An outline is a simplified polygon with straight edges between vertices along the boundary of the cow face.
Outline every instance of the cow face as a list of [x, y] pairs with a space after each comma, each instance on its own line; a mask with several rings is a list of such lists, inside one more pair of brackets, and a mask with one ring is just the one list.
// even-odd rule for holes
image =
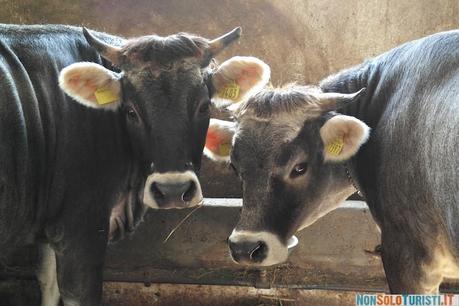
[[[123, 124], [126, 128], [134, 157], [140, 164], [146, 174], [143, 196], [144, 203], [153, 208], [182, 208], [197, 205], [202, 202], [202, 192], [195, 171], [199, 170], [201, 157], [209, 121], [209, 108], [212, 95], [223, 90], [226, 83], [219, 82], [223, 79], [228, 83], [246, 79], [253, 81], [245, 89], [248, 93], [252, 87], [256, 87], [261, 78], [257, 73], [257, 63], [250, 58], [236, 57], [225, 62], [217, 69], [208, 68], [211, 58], [226, 46], [239, 37], [239, 28], [213, 41], [186, 34], [179, 34], [166, 37], [148, 36], [126, 41], [124, 46], [118, 47], [108, 45], [84, 30], [87, 41], [104, 57], [120, 68], [120, 73], [114, 72], [94, 63], [77, 63], [64, 68], [60, 75], [60, 85], [63, 90], [78, 102], [88, 107], [124, 113]], [[241, 93], [245, 92], [241, 86]]]
[[232, 258], [238, 263], [265, 266], [282, 262], [287, 259], [288, 247], [296, 243], [295, 232], [309, 225], [336, 207], [352, 193], [353, 189], [345, 173], [343, 163], [355, 154], [368, 137], [370, 129], [363, 122], [353, 117], [338, 114], [332, 111], [345, 103], [357, 99], [363, 91], [350, 95], [324, 93], [315, 88], [292, 86], [284, 89], [265, 90], [238, 106], [235, 112], [236, 123], [224, 122], [212, 119], [209, 129], [210, 140], [211, 145], [206, 144], [206, 152], [212, 150], [212, 156], [221, 160], [228, 159], [213, 148], [232, 145], [230, 156], [231, 164], [242, 181], [243, 191], [243, 206], [239, 222], [229, 238], [229, 246]]

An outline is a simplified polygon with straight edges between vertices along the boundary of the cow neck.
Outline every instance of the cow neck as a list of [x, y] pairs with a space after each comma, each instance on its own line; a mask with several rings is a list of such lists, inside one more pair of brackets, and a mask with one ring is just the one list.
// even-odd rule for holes
[[355, 117], [363, 121], [372, 128], [375, 128], [386, 107], [387, 97], [380, 94], [385, 91], [386, 84], [383, 84], [385, 67], [384, 61], [380, 58], [376, 58], [338, 73], [323, 80], [320, 84], [320, 88], [325, 92], [333, 92], [350, 94], [358, 91], [363, 88], [367, 88], [365, 94], [357, 100], [338, 110], [339, 113]]
[[120, 144], [123, 149], [126, 161], [127, 171], [128, 176], [126, 179], [126, 192], [131, 191], [136, 187], [138, 181], [141, 176], [141, 166], [134, 153], [131, 140], [130, 140], [126, 125], [122, 117], [125, 115], [118, 111], [118, 119], [120, 123], [119, 129], [118, 133], [119, 133]]
[[[337, 111], [344, 115], [352, 116], [366, 123], [372, 130], [369, 137], [374, 134], [380, 119], [385, 110], [390, 99], [390, 91], [391, 82], [387, 82], [386, 55], [375, 58], [359, 65], [343, 71], [337, 74], [327, 78], [320, 83], [320, 88], [325, 92], [354, 93], [365, 87], [366, 91], [364, 95], [357, 100]], [[366, 177], [364, 168], [359, 167], [361, 163], [365, 163], [370, 158], [367, 154], [363, 156], [360, 150], [356, 157], [344, 164], [344, 170], [347, 178], [354, 188], [362, 195], [367, 187], [367, 181], [359, 182], [358, 178], [362, 178]], [[363, 184], [366, 188], [361, 188]]]

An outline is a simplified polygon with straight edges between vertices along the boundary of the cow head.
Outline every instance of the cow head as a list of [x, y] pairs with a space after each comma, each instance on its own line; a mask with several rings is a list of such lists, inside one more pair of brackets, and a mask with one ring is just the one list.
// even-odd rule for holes
[[[346, 175], [343, 163], [354, 155], [369, 136], [369, 126], [356, 118], [339, 114], [333, 111], [358, 98], [364, 90], [351, 94], [323, 93], [320, 89], [312, 87], [290, 86], [282, 89], [267, 89], [234, 107], [236, 122], [223, 122], [212, 118], [209, 128], [210, 144], [206, 144], [206, 151], [212, 150], [211, 158], [222, 160], [231, 160], [231, 165], [242, 181], [243, 191], [243, 206], [239, 222], [229, 238], [229, 246], [232, 257], [237, 263], [265, 266], [282, 262], [287, 259], [289, 246], [297, 242], [294, 233], [311, 224], [319, 218], [335, 208], [354, 191]], [[229, 154], [219, 154], [217, 148], [223, 146], [233, 146]]]
[[127, 132], [134, 156], [142, 166], [145, 177], [143, 202], [153, 208], [181, 208], [194, 206], [202, 202], [202, 194], [200, 184], [195, 173], [200, 167], [202, 151], [209, 122], [209, 108], [212, 96], [223, 91], [228, 84], [241, 81], [241, 97], [244, 92], [242, 80], [253, 80], [245, 88], [247, 92], [258, 83], [257, 67], [244, 57], [235, 57], [223, 63], [218, 69], [209, 67], [213, 57], [240, 36], [240, 27], [214, 40], [210, 40], [184, 33], [163, 37], [151, 35], [125, 41], [122, 46], [113, 46], [99, 39], [83, 28], [86, 41], [115, 66], [119, 68], [121, 72], [115, 72], [95, 63], [82, 62], [73, 64], [63, 69], [60, 75], [60, 86], [64, 91], [78, 102], [90, 108], [124, 113], [123, 122]]

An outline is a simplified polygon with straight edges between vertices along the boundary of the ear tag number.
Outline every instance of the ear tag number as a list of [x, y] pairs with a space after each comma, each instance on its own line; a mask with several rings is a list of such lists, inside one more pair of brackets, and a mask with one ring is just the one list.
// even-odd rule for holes
[[112, 91], [108, 88], [98, 88], [94, 93], [95, 96], [98, 104], [101, 105], [103, 105], [115, 102], [120, 99], [119, 98], [118, 95], [117, 95]]
[[220, 98], [227, 99], [229, 99], [235, 101], [238, 99], [240, 91], [240, 87], [234, 81], [228, 84], [220, 90], [218, 94]]
[[229, 156], [230, 154], [230, 144], [220, 144], [219, 147], [219, 155], [222, 156]]
[[344, 142], [342, 138], [338, 138], [327, 144], [325, 148], [328, 153], [332, 155], [337, 156], [342, 152], [344, 144]]

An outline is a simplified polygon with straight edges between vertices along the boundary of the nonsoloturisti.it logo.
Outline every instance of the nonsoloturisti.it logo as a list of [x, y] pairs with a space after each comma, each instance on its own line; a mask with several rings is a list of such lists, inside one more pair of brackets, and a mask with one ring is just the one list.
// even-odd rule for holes
[[355, 304], [357, 306], [459, 306], [459, 295], [451, 294], [425, 295], [399, 295], [377, 294], [357, 294]]

